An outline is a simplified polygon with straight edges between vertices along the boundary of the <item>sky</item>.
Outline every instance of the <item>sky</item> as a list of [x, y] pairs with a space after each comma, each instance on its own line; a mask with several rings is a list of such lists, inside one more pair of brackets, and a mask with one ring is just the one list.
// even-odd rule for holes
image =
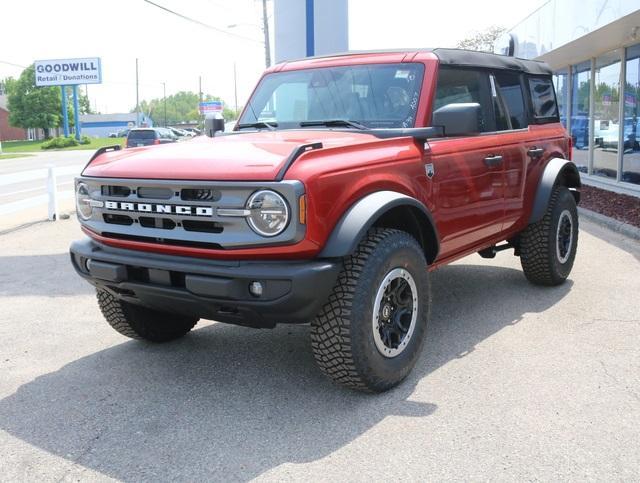
[[[135, 59], [139, 58], [140, 100], [163, 97], [163, 82], [168, 95], [183, 90], [199, 91], [198, 83], [201, 76], [203, 92], [221, 97], [229, 107], [234, 106], [234, 63], [236, 67], [238, 103], [244, 105], [265, 66], [262, 38], [260, 0], [152, 0], [156, 3], [219, 29], [215, 30], [187, 21], [140, 0], [33, 0], [2, 2], [0, 9], [0, 79], [10, 76], [18, 77], [22, 69], [8, 64], [27, 65], [35, 60], [86, 57], [102, 57], [103, 85], [88, 85], [88, 94], [92, 108], [103, 113], [128, 112], [135, 107]], [[451, 0], [349, 0], [349, 48], [354, 50], [414, 47], [450, 47], [464, 37], [493, 25], [512, 27], [540, 6], [546, 0]], [[271, 29], [273, 25], [270, 5], [269, 12]]]

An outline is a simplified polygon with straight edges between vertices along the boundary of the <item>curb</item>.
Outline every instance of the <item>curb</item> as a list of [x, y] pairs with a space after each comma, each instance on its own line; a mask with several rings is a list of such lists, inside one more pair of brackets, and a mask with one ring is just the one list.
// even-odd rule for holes
[[584, 208], [578, 207], [579, 216], [593, 222], [610, 230], [621, 234], [636, 240], [640, 240], [640, 228], [632, 225], [598, 213]]

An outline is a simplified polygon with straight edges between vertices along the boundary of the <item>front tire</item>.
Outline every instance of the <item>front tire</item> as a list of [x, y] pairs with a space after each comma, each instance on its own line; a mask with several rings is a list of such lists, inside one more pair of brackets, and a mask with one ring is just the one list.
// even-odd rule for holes
[[528, 226], [522, 233], [520, 237], [520, 255], [522, 268], [527, 279], [534, 284], [548, 286], [554, 286], [563, 283], [571, 272], [576, 255], [578, 239], [578, 215], [575, 199], [566, 186], [556, 186], [552, 193], [547, 210], [541, 220]]
[[124, 336], [134, 339], [141, 339], [159, 343], [171, 341], [181, 337], [188, 333], [197, 324], [198, 318], [191, 318], [156, 310], [122, 301], [105, 290], [97, 289], [97, 296], [99, 307], [103, 315], [112, 328]]
[[426, 260], [422, 249], [416, 240], [407, 233], [392, 229], [372, 229], [358, 246], [355, 253], [344, 260], [344, 265], [329, 299], [313, 322], [311, 328], [311, 341], [315, 359], [322, 372], [339, 384], [355, 389], [372, 392], [382, 392], [399, 384], [409, 373], [416, 363], [423, 346], [430, 308], [430, 288]]

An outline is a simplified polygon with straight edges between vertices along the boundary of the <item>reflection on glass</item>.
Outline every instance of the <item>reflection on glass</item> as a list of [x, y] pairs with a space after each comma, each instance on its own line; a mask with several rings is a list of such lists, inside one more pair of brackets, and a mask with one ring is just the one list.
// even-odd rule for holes
[[622, 167], [621, 180], [636, 184], [640, 184], [640, 73], [640, 45], [636, 45], [627, 49], [626, 58], [626, 78], [624, 100], [624, 150]]
[[593, 174], [600, 176], [616, 179], [617, 171], [618, 147], [620, 125], [619, 120], [619, 108], [621, 53], [619, 49], [597, 57], [594, 84], [594, 143]]
[[568, 98], [568, 71], [566, 68], [555, 73], [553, 77], [561, 123], [567, 128], [568, 109], [569, 105]]
[[570, 126], [573, 145], [572, 159], [580, 171], [586, 173], [588, 169], [589, 127], [590, 81], [591, 83], [591, 67], [590, 62], [586, 62], [572, 67], [572, 75], [571, 126]]

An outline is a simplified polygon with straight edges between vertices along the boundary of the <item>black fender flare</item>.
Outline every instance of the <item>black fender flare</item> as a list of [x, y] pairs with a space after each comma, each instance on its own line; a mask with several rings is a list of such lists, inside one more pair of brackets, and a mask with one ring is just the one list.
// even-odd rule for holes
[[435, 246], [430, 247], [432, 255], [427, 258], [430, 264], [436, 257], [439, 251], [439, 238], [434, 220], [428, 208], [422, 203], [416, 199], [395, 191], [378, 191], [365, 196], [353, 204], [343, 215], [334, 228], [319, 256], [323, 258], [332, 258], [348, 256], [354, 252], [359, 242], [379, 218], [392, 209], [404, 206], [412, 208], [420, 214], [418, 222], [427, 225], [420, 228], [431, 230], [428, 242]]
[[[537, 189], [531, 214], [529, 220], [529, 225], [542, 219], [547, 209], [552, 192], [554, 188], [557, 184], [576, 189], [581, 187], [580, 175], [576, 166], [572, 161], [561, 158], [552, 158], [545, 167], [539, 182]], [[571, 190], [577, 204], [580, 198], [580, 191]]]

